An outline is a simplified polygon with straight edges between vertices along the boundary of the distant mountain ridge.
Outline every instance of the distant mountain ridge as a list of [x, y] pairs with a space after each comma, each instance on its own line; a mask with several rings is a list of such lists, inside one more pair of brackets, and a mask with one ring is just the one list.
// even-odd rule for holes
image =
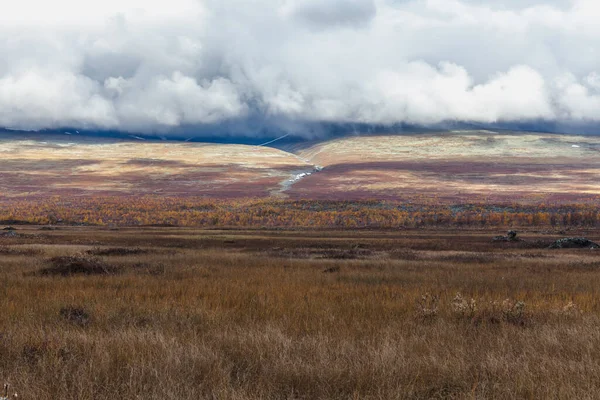
[[271, 142], [272, 147], [280, 148], [305, 142], [313, 142], [353, 136], [392, 135], [436, 132], [458, 130], [479, 130], [547, 133], [577, 135], [600, 135], [600, 128], [599, 124], [575, 123], [562, 123], [543, 121], [533, 121], [487, 124], [451, 121], [427, 126], [408, 124], [379, 125], [352, 123], [303, 123], [291, 129], [277, 128], [267, 124], [244, 124], [240, 122], [210, 126], [183, 127], [174, 129], [168, 133], [156, 133], [130, 132], [115, 130], [87, 129], [68, 127], [30, 131], [0, 128], [0, 134], [21, 134], [39, 138], [48, 135], [60, 135], [123, 140], [173, 141], [257, 145]]

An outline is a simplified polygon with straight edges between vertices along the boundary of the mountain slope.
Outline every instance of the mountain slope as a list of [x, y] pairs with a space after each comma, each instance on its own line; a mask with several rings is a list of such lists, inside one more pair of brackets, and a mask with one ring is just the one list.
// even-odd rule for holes
[[600, 194], [600, 137], [546, 134], [500, 133], [485, 131], [463, 131], [421, 134], [373, 136], [356, 136], [294, 146], [286, 151], [264, 146], [178, 142], [129, 141], [62, 136], [33, 137], [19, 134], [0, 136], [0, 193], [3, 198], [39, 197], [57, 195], [64, 196], [131, 195], [206, 196], [220, 198], [263, 197], [345, 200], [362, 199], [390, 199], [412, 201], [468, 202], [483, 201], [569, 202], [596, 199]]
[[30, 197], [56, 195], [131, 195], [162, 194], [176, 196], [245, 197], [264, 197], [280, 195], [285, 183], [304, 171], [312, 171], [312, 167], [294, 155], [274, 148], [241, 145], [184, 143], [180, 142], [104, 141], [83, 140], [69, 141], [62, 138], [29, 139], [25, 140], [15, 136], [0, 138], [0, 191], [4, 197]]
[[445, 201], [471, 201], [475, 199], [488, 199], [500, 201], [522, 200], [547, 201], [573, 201], [600, 195], [600, 137], [545, 134], [499, 133], [484, 131], [461, 132], [432, 134], [346, 138], [318, 144], [297, 152], [301, 158], [324, 167], [322, 171], [297, 183], [287, 194], [294, 197], [365, 199], [372, 198], [415, 199], [424, 196]]

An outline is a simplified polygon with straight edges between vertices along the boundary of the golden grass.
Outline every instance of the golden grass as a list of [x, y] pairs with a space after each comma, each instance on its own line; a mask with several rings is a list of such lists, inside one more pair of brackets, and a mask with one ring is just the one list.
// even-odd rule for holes
[[[206, 232], [186, 230], [140, 230], [134, 244], [131, 232], [67, 229], [31, 238], [27, 244], [0, 238], [8, 248], [37, 250], [0, 254], [0, 376], [24, 399], [293, 399], [532, 398], [598, 398], [600, 390], [600, 253], [588, 250], [557, 251], [496, 246], [487, 232], [439, 233], [428, 231], [387, 234], [377, 233], [296, 233]], [[103, 262], [120, 268], [120, 274], [102, 276], [43, 277], [30, 274], [47, 266], [48, 259], [119, 244], [150, 250], [147, 254], [99, 256]], [[369, 249], [368, 258], [332, 259], [322, 249]], [[163, 239], [181, 235], [180, 242]], [[78, 318], [80, 309], [88, 318]]]

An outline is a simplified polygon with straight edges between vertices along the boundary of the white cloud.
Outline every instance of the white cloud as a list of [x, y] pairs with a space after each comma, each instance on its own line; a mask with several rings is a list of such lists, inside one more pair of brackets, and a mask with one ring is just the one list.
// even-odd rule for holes
[[101, 2], [21, 0], [5, 6], [0, 18], [0, 126], [33, 130], [63, 126], [167, 133], [175, 128], [258, 119], [292, 130], [306, 122], [356, 122], [378, 124], [405, 122], [425, 124], [447, 121], [498, 122], [546, 120], [560, 122], [600, 122], [600, 50], [597, 45], [600, 35], [600, 3], [594, 0], [497, 0], [484, 3], [473, 0], [198, 0], [105, 0]]

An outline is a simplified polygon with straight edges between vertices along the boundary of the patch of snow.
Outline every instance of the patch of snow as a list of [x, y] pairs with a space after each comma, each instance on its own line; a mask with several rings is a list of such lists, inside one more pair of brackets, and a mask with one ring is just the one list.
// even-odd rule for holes
[[294, 176], [290, 179], [289, 180], [290, 183], [294, 183], [300, 180], [305, 177], [312, 175], [312, 173], [310, 172], [304, 172]]
[[265, 143], [259, 145], [259, 147], [262, 147], [270, 144], [285, 138], [291, 135], [289, 134], [285, 134], [287, 135], [284, 135], [275, 139], [269, 141]]
[[573, 148], [580, 148], [580, 146], [578, 145], [572, 145]]
[[314, 174], [324, 169], [320, 166], [312, 166], [312, 170], [296, 171], [292, 176], [292, 177], [284, 181], [279, 185], [281, 185], [280, 194], [290, 189], [293, 185], [301, 180]]

